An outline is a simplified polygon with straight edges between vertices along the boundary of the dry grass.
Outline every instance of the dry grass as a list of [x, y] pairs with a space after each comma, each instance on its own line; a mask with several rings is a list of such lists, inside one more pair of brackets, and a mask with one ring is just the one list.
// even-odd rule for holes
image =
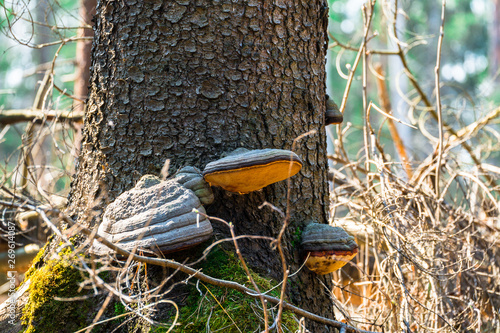
[[[348, 208], [349, 212], [342, 219], [334, 220], [333, 224], [341, 226], [356, 236], [361, 248], [354, 265], [335, 275], [333, 279], [337, 287], [334, 292], [340, 314], [352, 323], [362, 323], [359, 328], [372, 329], [371, 324], [381, 325], [388, 331], [408, 330], [417, 331], [493, 331], [498, 324], [498, 312], [500, 305], [500, 263], [498, 213], [498, 203], [492, 200], [468, 178], [462, 176], [454, 178], [450, 183], [464, 190], [463, 199], [454, 201], [437, 200], [431, 186], [414, 185], [397, 178], [386, 165], [381, 167], [369, 189], [365, 187], [364, 179], [337, 182], [333, 195], [337, 204]], [[473, 204], [480, 196], [482, 200]]]

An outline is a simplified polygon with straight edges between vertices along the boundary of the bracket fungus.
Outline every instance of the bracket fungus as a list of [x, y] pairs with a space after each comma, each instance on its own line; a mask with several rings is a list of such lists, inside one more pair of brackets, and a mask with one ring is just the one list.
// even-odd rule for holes
[[327, 95], [326, 107], [325, 118], [325, 126], [332, 124], [339, 124], [343, 122], [343, 115], [336, 103]]
[[298, 173], [302, 167], [302, 162], [296, 154], [287, 150], [271, 149], [248, 150], [243, 148], [239, 148], [227, 156], [211, 163], [207, 164], [203, 172], [204, 178], [211, 186], [218, 186], [228, 191], [244, 194], [261, 189], [273, 183], [284, 180]]
[[[126, 250], [151, 251], [159, 250], [165, 254], [189, 248], [209, 239], [214, 231], [209, 220], [192, 211], [196, 209], [203, 214], [205, 211], [198, 198], [193, 191], [176, 181], [176, 178], [162, 181], [157, 177], [152, 175], [145, 175], [138, 182], [135, 187], [117, 197], [115, 201], [106, 207], [103, 217], [103, 221], [98, 228], [98, 233], [105, 238]], [[113, 251], [100, 243], [95, 241], [90, 251], [98, 255], [109, 254]]]
[[322, 275], [330, 273], [341, 268], [356, 255], [358, 251], [358, 247], [353, 237], [339, 227], [333, 227], [329, 225], [316, 223], [310, 223], [304, 230], [302, 234], [302, 239], [301, 246], [306, 262], [306, 266], [312, 271], [318, 274]]
[[194, 167], [187, 166], [182, 168], [176, 173], [175, 178], [176, 181], [194, 192], [201, 202], [202, 204], [206, 205], [211, 204], [214, 200], [214, 196], [212, 190], [210, 186], [204, 179], [202, 175], [200, 170]]

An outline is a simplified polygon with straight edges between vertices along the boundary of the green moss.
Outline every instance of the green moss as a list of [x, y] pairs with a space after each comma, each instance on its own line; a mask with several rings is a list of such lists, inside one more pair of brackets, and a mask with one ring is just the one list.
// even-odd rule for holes
[[[71, 261], [66, 259], [43, 262], [43, 251], [39, 252], [26, 276], [30, 279], [29, 298], [24, 310], [22, 318], [26, 333], [41, 332], [73, 332], [88, 325], [96, 311], [93, 307], [94, 299], [72, 302], [54, 300], [54, 297], [68, 298], [78, 296], [78, 283], [82, 281], [81, 272], [71, 266]], [[172, 332], [185, 333], [204, 332], [208, 326], [211, 331], [232, 332], [247, 332], [262, 331], [264, 327], [260, 301], [233, 290], [202, 283], [191, 278], [189, 289], [189, 295], [183, 304], [179, 304], [179, 321]], [[217, 248], [208, 257], [199, 268], [208, 275], [218, 278], [236, 282], [253, 288], [237, 257], [232, 253]], [[286, 312], [283, 315], [283, 328], [285, 332], [295, 332], [298, 328], [297, 320], [292, 313]], [[277, 285], [276, 281], [264, 278], [251, 271], [252, 277], [262, 291], [267, 291]], [[128, 312], [120, 302], [111, 302], [107, 316], [112, 317]], [[171, 308], [165, 327], [151, 327], [149, 332], [166, 332], [175, 316], [175, 309]], [[128, 315], [109, 322], [109, 326], [98, 327], [93, 330], [105, 331], [109, 328], [115, 328], [126, 320]], [[128, 327], [121, 329], [136, 332], [147, 331], [146, 327]], [[278, 286], [268, 294], [279, 298], [280, 287]], [[270, 326], [277, 312], [276, 308], [269, 312]], [[268, 304], [269, 309], [274, 304]]]
[[[179, 333], [198, 332], [204, 332], [209, 326], [211, 331], [218, 331], [230, 333], [235, 332], [252, 332], [264, 330], [263, 317], [260, 301], [233, 290], [199, 282], [198, 287], [192, 279], [193, 284], [185, 304], [180, 309], [179, 320], [173, 332]], [[204, 273], [213, 277], [237, 282], [253, 289], [252, 285], [243, 269], [234, 254], [218, 249], [211, 253], [201, 268]], [[250, 274], [262, 292], [267, 291], [278, 285], [275, 281], [263, 278], [254, 272]], [[295, 332], [298, 328], [297, 321], [292, 313], [284, 312], [282, 324], [285, 331]], [[279, 297], [280, 286], [268, 293], [272, 296]], [[153, 328], [150, 332], [166, 332], [169, 328]], [[272, 315], [268, 308], [269, 318], [274, 318], [277, 312], [275, 308]], [[267, 304], [269, 309], [274, 304]], [[171, 318], [175, 316], [173, 312]]]
[[298, 227], [296, 227], [294, 232], [293, 234], [293, 238], [291, 244], [293, 248], [300, 246], [300, 245], [302, 234], [303, 229]]
[[114, 304], [114, 315], [117, 316], [121, 315], [127, 312], [125, 307], [122, 303], [118, 302], [117, 302], [115, 303]]
[[[83, 296], [77, 292], [79, 288], [78, 283], [83, 280], [80, 271], [72, 267], [68, 261], [63, 259], [47, 261], [43, 266], [29, 271], [27, 276], [30, 280], [29, 293], [29, 298], [23, 310], [22, 321], [26, 329], [24, 333], [45, 332], [73, 332], [83, 327], [87, 326], [87, 322], [91, 307], [90, 300], [68, 301], [57, 301], [53, 297], [69, 298], [67, 297]], [[32, 268], [37, 266], [33, 265]]]
[[27, 281], [30, 277], [38, 268], [39, 267], [48, 244], [47, 242], [44, 247], [41, 249], [39, 251], [33, 260], [31, 265], [27, 272], [25, 273], [24, 277], [24, 281]]
[[[113, 304], [114, 310], [113, 316], [116, 317], [124, 314], [128, 312], [124, 305], [120, 302], [119, 301], [115, 301]], [[113, 323], [116, 324], [120, 324], [126, 320], [126, 316], [122, 316], [113, 320]]]

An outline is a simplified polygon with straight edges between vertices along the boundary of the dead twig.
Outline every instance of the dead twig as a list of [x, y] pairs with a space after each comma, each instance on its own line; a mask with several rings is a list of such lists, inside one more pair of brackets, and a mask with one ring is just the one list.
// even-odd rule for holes
[[30, 109], [17, 109], [15, 110], [0, 110], [0, 124], [5, 125], [10, 125], [23, 122], [30, 122], [41, 123], [44, 121], [63, 121], [78, 122], [83, 121], [84, 113], [82, 112], [52, 110]]

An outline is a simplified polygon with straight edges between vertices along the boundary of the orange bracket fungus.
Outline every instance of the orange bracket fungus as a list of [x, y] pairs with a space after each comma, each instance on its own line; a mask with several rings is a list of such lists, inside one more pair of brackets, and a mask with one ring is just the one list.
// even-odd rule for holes
[[226, 157], [210, 163], [206, 166], [203, 172], [204, 178], [210, 185], [221, 187], [226, 190], [243, 194], [258, 190], [271, 184], [288, 178], [298, 173], [302, 167], [302, 162], [296, 154], [288, 150], [272, 149], [248, 150], [243, 148], [239, 148]]
[[325, 127], [326, 125], [335, 124], [339, 124], [343, 122], [343, 115], [334, 101], [327, 95], [325, 118]]
[[312, 271], [318, 274], [322, 275], [330, 273], [341, 268], [356, 255], [358, 251], [358, 247], [353, 237], [348, 234], [345, 230], [339, 227], [333, 227], [329, 225], [316, 223], [310, 223], [304, 230], [302, 234], [302, 240], [301, 245], [306, 262], [305, 265]]

